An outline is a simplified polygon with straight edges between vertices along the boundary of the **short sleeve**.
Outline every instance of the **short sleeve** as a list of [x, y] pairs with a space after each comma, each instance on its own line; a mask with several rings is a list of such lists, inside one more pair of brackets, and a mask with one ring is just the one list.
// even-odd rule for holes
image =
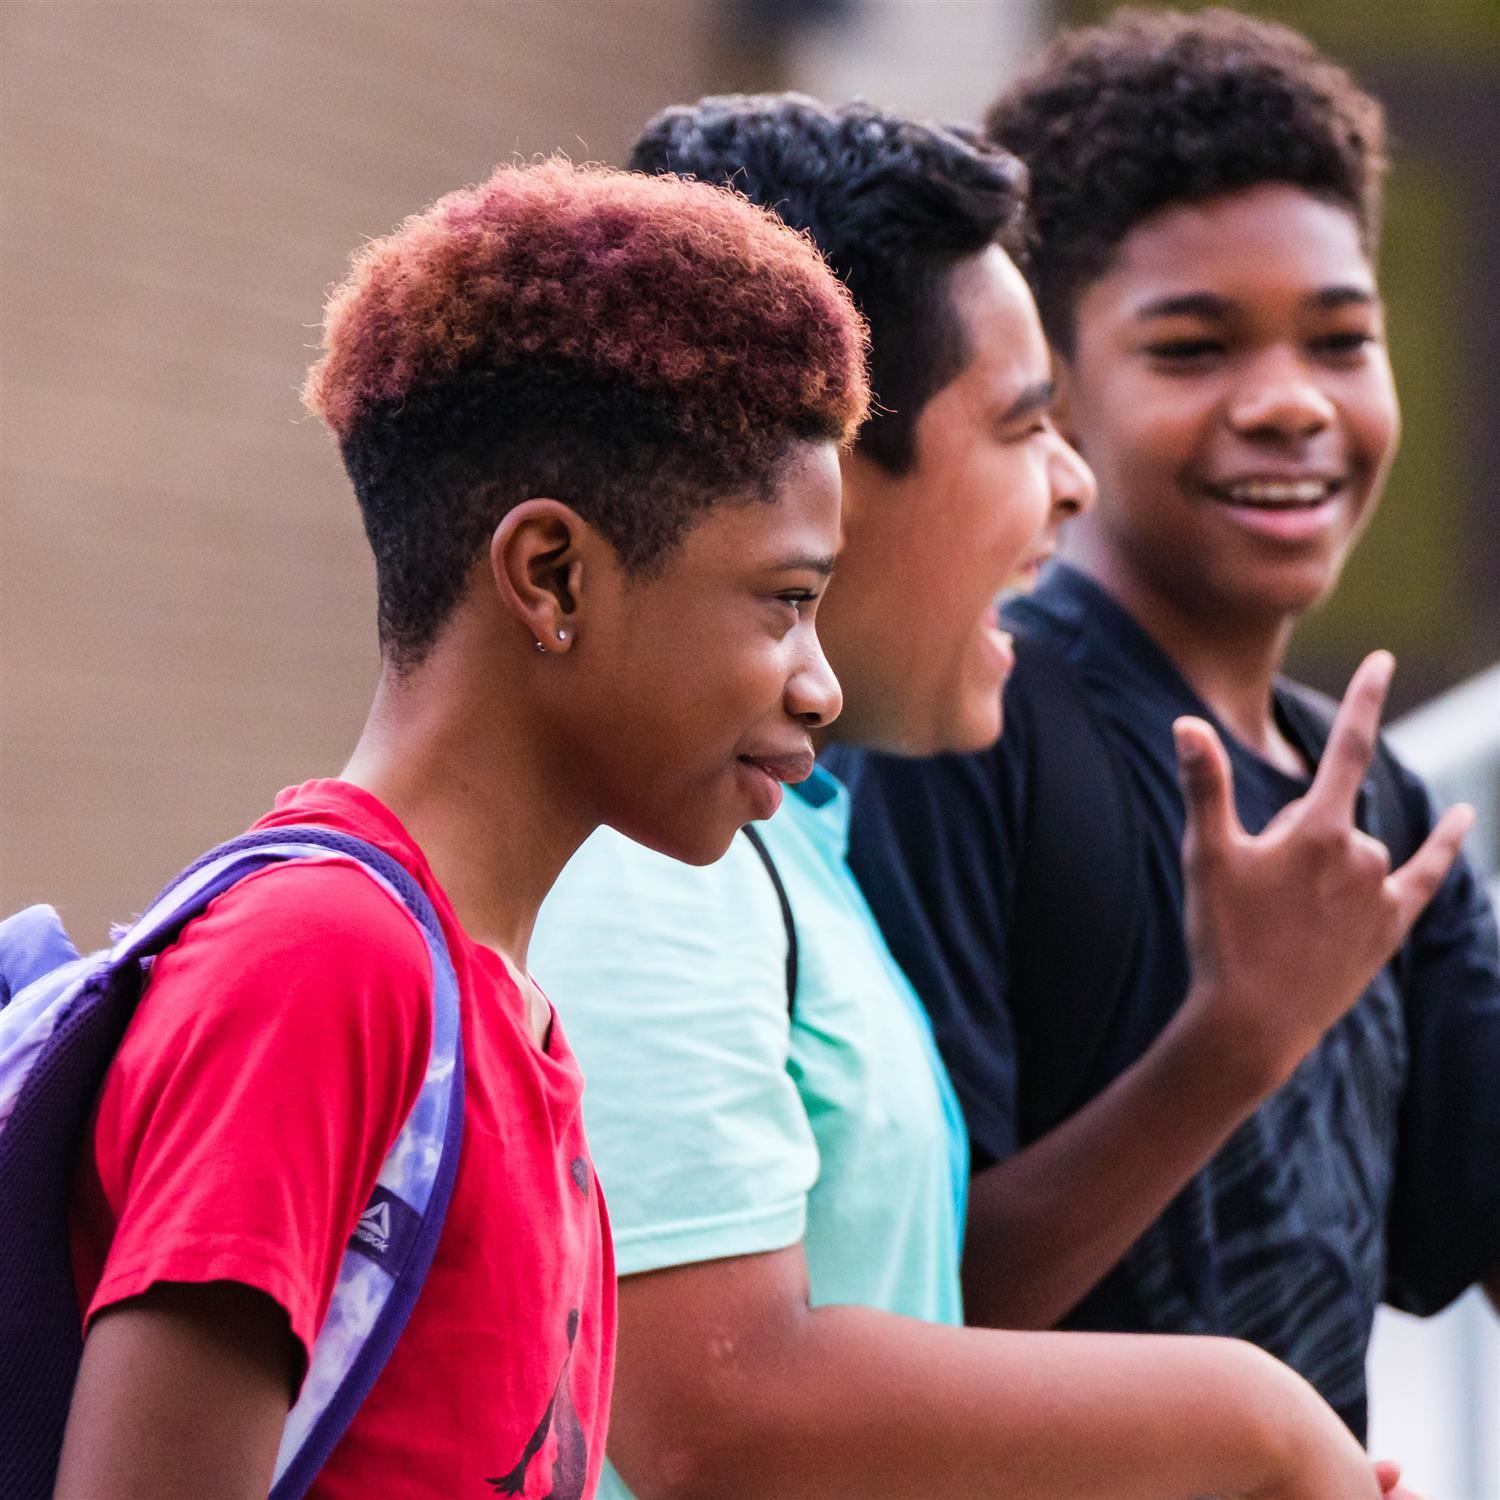
[[360, 870], [341, 862], [280, 865], [248, 877], [219, 897], [160, 958], [105, 1081], [75, 1200], [75, 1259], [90, 1316], [159, 1282], [233, 1280], [263, 1291], [286, 1310], [295, 1336], [308, 1352], [327, 1310], [346, 1243], [425, 1075], [432, 1020], [430, 959], [412, 918]]
[[[1417, 923], [1398, 965], [1410, 1048], [1407, 1084], [1399, 1115], [1397, 1165], [1390, 1217], [1387, 1299], [1403, 1309], [1424, 1315], [1437, 1312], [1473, 1284], [1500, 1272], [1500, 958], [1494, 909], [1468, 861], [1461, 856], [1441, 889]], [[1417, 786], [1413, 795], [1421, 797], [1424, 829], [1434, 820], [1425, 792]]]
[[584, 843], [544, 903], [529, 951], [528, 965], [557, 1008], [585, 1076], [584, 1115], [597, 1170], [608, 1198], [620, 1275], [789, 1247], [804, 1238], [807, 1195], [818, 1173], [818, 1154], [805, 1108], [790, 1073], [785, 926], [772, 884], [748, 841], [738, 837], [724, 859], [710, 867], [685, 866], [604, 829]]
[[1010, 977], [1008, 922], [1026, 740], [1025, 726], [1011, 723], [1008, 712], [1006, 735], [995, 749], [979, 755], [946, 755], [920, 761], [863, 753], [841, 758], [836, 769], [850, 784], [852, 803], [849, 860], [888, 944], [927, 1009], [967, 1122], [975, 1171], [1012, 1154], [1018, 1143], [1016, 1032], [1007, 996]]

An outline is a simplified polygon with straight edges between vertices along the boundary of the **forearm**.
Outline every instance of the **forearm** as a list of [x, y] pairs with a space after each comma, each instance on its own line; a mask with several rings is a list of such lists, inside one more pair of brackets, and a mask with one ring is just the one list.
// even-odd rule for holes
[[1345, 1445], [1343, 1476], [1360, 1468], [1358, 1450], [1298, 1377], [1247, 1345], [1216, 1339], [1008, 1333], [927, 1325], [857, 1307], [811, 1310], [775, 1350], [721, 1349], [720, 1358], [735, 1365], [704, 1385], [704, 1397], [658, 1413], [667, 1428], [649, 1448], [611, 1436], [611, 1455], [641, 1500], [909, 1500], [994, 1500], [1184, 1500], [1204, 1494], [1336, 1498], [1377, 1493], [1331, 1477], [1338, 1466], [1312, 1467], [1303, 1486], [1289, 1481], [1312, 1432], [1327, 1420], [1332, 1446]]
[[1219, 1056], [1190, 1001], [1143, 1057], [1067, 1121], [1012, 1156], [975, 1175], [971, 1185], [965, 1260], [965, 1302], [968, 1321], [990, 1327], [1047, 1328], [1054, 1326], [1108, 1272], [1264, 1096], [1271, 1081], [1238, 1063], [1227, 1046]]

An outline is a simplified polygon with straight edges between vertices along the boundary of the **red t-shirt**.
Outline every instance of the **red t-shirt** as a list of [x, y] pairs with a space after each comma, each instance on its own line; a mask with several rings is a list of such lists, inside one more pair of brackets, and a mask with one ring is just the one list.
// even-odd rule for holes
[[[234, 1280], [264, 1291], [283, 1307], [306, 1353], [326, 1313], [344, 1249], [425, 1074], [432, 1018], [430, 959], [414, 919], [360, 870], [339, 862], [280, 865], [252, 875], [215, 900], [161, 957], [104, 1085], [74, 1198], [73, 1253], [85, 1316], [164, 1281]], [[319, 1500], [519, 1495], [574, 1500], [594, 1493], [604, 1453], [614, 1341], [614, 1274], [607, 1219], [581, 1125], [581, 1073], [555, 1021], [544, 1052], [529, 1035], [524, 1000], [498, 955], [466, 936], [421, 853], [394, 816], [370, 794], [340, 781], [315, 781], [283, 793], [259, 827], [311, 822], [361, 837], [397, 858], [419, 881], [441, 918], [461, 990], [466, 1088], [462, 1153], [455, 1188], [428, 1280], [392, 1356], [310, 1493]]]

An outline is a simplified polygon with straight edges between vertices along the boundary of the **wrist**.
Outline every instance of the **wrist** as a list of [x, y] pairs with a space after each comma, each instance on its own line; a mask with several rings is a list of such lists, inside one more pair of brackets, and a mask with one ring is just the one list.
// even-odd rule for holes
[[1221, 985], [1202, 981], [1192, 984], [1182, 1006], [1161, 1035], [1162, 1061], [1177, 1071], [1177, 1086], [1187, 1091], [1187, 1098], [1208, 1090], [1222, 1106], [1247, 1114], [1285, 1082], [1296, 1066], [1296, 1055], [1254, 1022], [1255, 1007], [1229, 1001]]

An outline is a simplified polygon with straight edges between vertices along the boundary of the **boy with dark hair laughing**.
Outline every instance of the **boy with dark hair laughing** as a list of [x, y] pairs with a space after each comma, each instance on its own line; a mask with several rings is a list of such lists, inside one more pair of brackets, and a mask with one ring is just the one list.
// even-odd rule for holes
[[[589, 1076], [589, 1127], [618, 1231], [621, 1331], [606, 1494], [654, 1500], [836, 1500], [1025, 1495], [1040, 1500], [1149, 1500], [1211, 1493], [1274, 1500], [1373, 1500], [1388, 1485], [1309, 1386], [1262, 1352], [1233, 1340], [1008, 1333], [957, 1327], [968, 1152], [956, 1101], [916, 998], [879, 935], [844, 860], [849, 799], [821, 765], [717, 865], [691, 869], [607, 832], [582, 847], [540, 914], [535, 965], [564, 1010]], [[1038, 564], [1062, 519], [1092, 503], [1093, 479], [1050, 421], [1052, 365], [1033, 302], [1006, 248], [1022, 215], [1024, 175], [1013, 157], [961, 133], [857, 104], [832, 110], [799, 95], [711, 98], [659, 114], [636, 145], [634, 166], [734, 185], [810, 235], [849, 287], [870, 326], [875, 412], [844, 459], [843, 550], [818, 623], [845, 696], [838, 728], [813, 737], [916, 755], [987, 746], [1000, 730], [1000, 687], [1014, 660], [994, 617], [996, 593]], [[1269, 871], [1282, 904], [1297, 907], [1306, 887]]]

